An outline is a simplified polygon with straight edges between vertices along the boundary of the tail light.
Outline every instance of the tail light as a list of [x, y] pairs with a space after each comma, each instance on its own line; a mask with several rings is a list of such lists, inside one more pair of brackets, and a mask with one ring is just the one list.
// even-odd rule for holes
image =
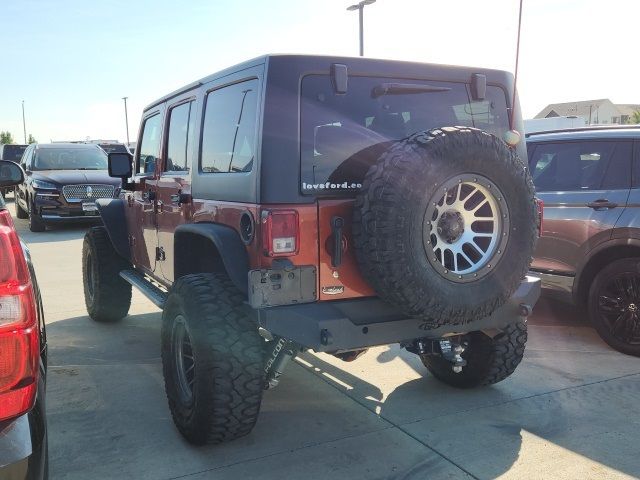
[[19, 416], [30, 410], [35, 402], [39, 364], [39, 334], [33, 290], [25, 257], [9, 212], [5, 210], [0, 212], [0, 421]]
[[535, 200], [537, 208], [537, 218], [538, 236], [541, 236], [543, 226], [544, 208], [544, 204], [543, 200], [536, 198]]
[[299, 223], [298, 212], [294, 210], [263, 210], [261, 218], [262, 226], [262, 245], [265, 256], [273, 257], [284, 256], [289, 256], [297, 254], [299, 250]]

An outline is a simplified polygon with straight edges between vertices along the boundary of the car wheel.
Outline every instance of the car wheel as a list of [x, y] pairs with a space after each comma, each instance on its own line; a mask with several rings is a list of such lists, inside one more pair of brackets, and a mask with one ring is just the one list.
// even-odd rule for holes
[[35, 232], [44, 232], [46, 229], [46, 225], [41, 216], [37, 214], [34, 210], [32, 202], [29, 202], [29, 210], [28, 214], [29, 222], [29, 227], [30, 231]]
[[98, 322], [114, 322], [120, 320], [126, 316], [130, 308], [132, 291], [131, 285], [119, 276], [120, 271], [132, 268], [131, 264], [119, 255], [115, 250], [104, 227], [92, 227], [85, 235], [83, 244], [82, 259], [82, 267], [85, 303], [89, 317]]
[[511, 375], [522, 360], [527, 339], [527, 326], [525, 321], [520, 321], [504, 328], [502, 332], [493, 338], [480, 331], [475, 331], [463, 336], [460, 343], [467, 344], [462, 356], [468, 364], [459, 373], [455, 373], [450, 362], [438, 356], [422, 356], [423, 365], [439, 380], [449, 385], [459, 388], [470, 388], [498, 383]]
[[16, 217], [19, 219], [26, 219], [29, 217], [29, 213], [21, 207], [19, 200], [18, 191], [17, 187], [14, 191], [14, 200], [16, 212]]
[[594, 279], [590, 288], [588, 300], [588, 310], [591, 321], [596, 330], [604, 341], [613, 348], [629, 355], [640, 356], [640, 258], [627, 258], [614, 261], [601, 270]]
[[224, 274], [195, 274], [182, 277], [176, 281], [164, 305], [162, 329], [162, 361], [166, 393], [173, 420], [180, 433], [190, 442], [196, 444], [215, 444], [229, 441], [248, 434], [255, 424], [259, 413], [264, 385], [264, 355], [265, 341], [258, 333], [257, 326], [250, 316], [250, 310], [243, 295]]

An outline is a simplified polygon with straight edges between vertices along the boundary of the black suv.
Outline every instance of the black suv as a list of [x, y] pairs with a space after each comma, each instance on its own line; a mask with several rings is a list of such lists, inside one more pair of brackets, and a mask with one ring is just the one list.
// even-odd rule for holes
[[587, 308], [593, 324], [604, 340], [614, 348], [632, 355], [640, 355], [640, 242], [640, 127], [597, 127], [590, 128], [538, 133], [529, 135], [527, 141], [530, 168], [539, 198], [544, 201], [544, 223], [531, 268], [540, 277], [546, 289]]
[[100, 221], [95, 202], [97, 198], [113, 198], [120, 183], [107, 175], [107, 154], [96, 144], [51, 143], [51, 144], [33, 144], [28, 147], [22, 157], [21, 164], [26, 173], [26, 181], [17, 187], [15, 196], [17, 217], [23, 219], [28, 218], [30, 230], [36, 232], [44, 231], [47, 224], [58, 222], [91, 222]]

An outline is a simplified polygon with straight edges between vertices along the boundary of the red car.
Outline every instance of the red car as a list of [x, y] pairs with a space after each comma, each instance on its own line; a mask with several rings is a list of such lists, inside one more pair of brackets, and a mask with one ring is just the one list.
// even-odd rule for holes
[[[19, 239], [10, 213], [0, 198], [0, 478], [21, 479], [44, 479], [48, 477], [46, 418], [45, 407], [45, 386], [47, 361], [46, 338], [43, 311], [37, 282], [27, 247]], [[11, 187], [23, 181], [25, 175], [18, 164], [8, 161], [0, 161], [0, 188]]]

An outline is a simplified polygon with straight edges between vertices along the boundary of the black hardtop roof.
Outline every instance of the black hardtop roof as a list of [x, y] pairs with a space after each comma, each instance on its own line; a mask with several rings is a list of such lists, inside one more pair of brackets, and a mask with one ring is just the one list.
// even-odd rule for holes
[[530, 133], [526, 135], [527, 142], [532, 142], [558, 140], [567, 140], [602, 139], [619, 139], [623, 138], [632, 139], [640, 139], [640, 125], [621, 125], [611, 126], [589, 126], [574, 128], [544, 131]]
[[191, 83], [160, 98], [146, 106], [144, 112], [170, 99], [211, 81], [248, 68], [266, 64], [270, 70], [276, 70], [276, 74], [291, 75], [295, 72], [305, 72], [328, 73], [333, 63], [346, 64], [350, 74], [381, 76], [391, 76], [401, 74], [408, 77], [427, 78], [436, 74], [439, 78], [445, 71], [449, 80], [453, 81], [468, 82], [472, 73], [486, 74], [488, 83], [497, 83], [509, 88], [513, 81], [513, 75], [509, 72], [499, 70], [476, 67], [462, 66], [362, 57], [355, 57], [320, 55], [288, 54], [266, 54], [229, 67]]

